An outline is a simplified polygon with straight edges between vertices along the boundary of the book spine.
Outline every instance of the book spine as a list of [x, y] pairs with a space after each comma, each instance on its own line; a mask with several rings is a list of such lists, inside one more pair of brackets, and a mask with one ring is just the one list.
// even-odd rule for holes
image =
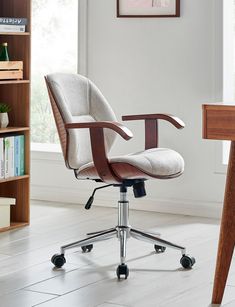
[[14, 152], [14, 166], [15, 174], [14, 174], [15, 176], [19, 176], [20, 171], [19, 170], [19, 157], [20, 159], [19, 150], [19, 136], [15, 136], [14, 139], [14, 145], [15, 143]]
[[19, 151], [20, 160], [19, 158], [19, 167], [20, 171], [19, 175], [22, 176], [25, 174], [25, 148], [24, 135], [20, 135], [19, 138], [20, 142]]
[[28, 22], [27, 18], [18, 18], [4, 17], [0, 17], [0, 26], [1, 24], [6, 25], [27, 25]]
[[0, 24], [0, 32], [25, 32], [25, 25], [4, 25]]
[[4, 171], [5, 169], [4, 177], [6, 178], [10, 177], [9, 174], [9, 154], [10, 144], [9, 137], [5, 137], [4, 140]]
[[10, 147], [9, 156], [10, 154], [9, 159], [9, 175], [10, 177], [14, 177], [15, 173], [14, 164], [14, 136], [10, 137], [9, 136], [10, 142]]
[[4, 139], [2, 138], [0, 138], [0, 179], [3, 179], [5, 177], [4, 170]]

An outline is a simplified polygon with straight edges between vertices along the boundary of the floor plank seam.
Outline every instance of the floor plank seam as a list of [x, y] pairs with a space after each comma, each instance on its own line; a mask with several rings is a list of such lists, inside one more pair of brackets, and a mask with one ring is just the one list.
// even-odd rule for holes
[[47, 292], [38, 291], [29, 289], [24, 289], [22, 288], [23, 291], [32, 292], [34, 293], [45, 294], [56, 296], [55, 298], [59, 297], [63, 296], [58, 294]]
[[[102, 279], [101, 279], [97, 281], [89, 283], [73, 290], [69, 291], [59, 295], [59, 294], [44, 292], [39, 292], [45, 294], [57, 295], [59, 297], [67, 295], [74, 292], [82, 289], [93, 285], [97, 283], [102, 282], [111, 278], [104, 278]], [[28, 290], [26, 289], [24, 288], [24, 290]], [[30, 289], [29, 291], [31, 291]], [[37, 292], [36, 290], [35, 292]]]
[[41, 302], [38, 304], [33, 305], [30, 307], [34, 307], [39, 306], [43, 304], [54, 300], [58, 298], [56, 297], [52, 298], [51, 298], [42, 302]]
[[31, 287], [44, 282], [51, 280], [55, 278], [57, 278], [68, 273], [75, 272], [73, 271], [79, 270], [78, 268], [76, 269], [72, 269], [68, 271], [64, 272], [64, 274], [59, 274], [55, 276], [49, 278], [43, 279], [38, 282], [33, 283], [22, 288], [18, 289], [19, 290], [27, 290], [27, 288]]
[[[32, 306], [33, 307], [39, 306], [47, 302], [58, 299], [60, 297], [62, 297], [74, 292], [75, 292], [82, 289], [83, 288], [90, 286], [97, 283], [102, 282], [109, 279], [110, 278], [104, 278], [106, 279], [102, 279], [98, 281], [90, 283], [77, 289], [67, 292], [61, 295], [57, 295], [57, 297], [55, 297], [40, 303]], [[47, 293], [42, 293], [44, 294], [49, 294]], [[53, 295], [55, 294], [50, 294]], [[30, 289], [29, 291], [31, 291]], [[36, 290], [35, 292], [37, 292]], [[41, 293], [43, 292], [39, 292]]]
[[[105, 301], [104, 304], [109, 304], [114, 306], [115, 307], [115, 306], [120, 307], [132, 307], [129, 305], [123, 305], [122, 303], [122, 305], [115, 303], [107, 301]], [[94, 307], [99, 307], [101, 305], [102, 307], [102, 304], [96, 306]]]

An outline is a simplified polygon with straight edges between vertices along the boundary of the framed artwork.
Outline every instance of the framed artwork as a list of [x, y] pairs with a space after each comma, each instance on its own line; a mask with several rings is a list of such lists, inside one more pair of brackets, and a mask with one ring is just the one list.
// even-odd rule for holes
[[180, 15], [180, 0], [117, 0], [117, 17], [179, 17]]

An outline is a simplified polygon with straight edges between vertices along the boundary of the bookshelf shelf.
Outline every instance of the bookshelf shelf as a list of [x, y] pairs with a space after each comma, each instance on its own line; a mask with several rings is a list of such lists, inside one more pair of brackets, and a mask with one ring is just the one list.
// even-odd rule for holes
[[30, 84], [30, 81], [28, 80], [1, 80], [0, 82], [0, 86], [2, 84]]
[[28, 32], [0, 32], [0, 35], [9, 36], [30, 36], [30, 33]]
[[24, 175], [22, 176], [12, 177], [4, 179], [1, 179], [0, 182], [1, 183], [9, 182], [14, 181], [26, 179], [30, 178], [29, 177], [29, 175]]
[[29, 225], [29, 223], [19, 222], [11, 222], [10, 226], [9, 227], [1, 228], [0, 229], [0, 233], [3, 232], [19, 228]]
[[30, 175], [30, 87], [31, 83], [30, 78], [31, 60], [30, 62], [31, 44], [31, 0], [0, 0], [0, 16], [5, 17], [28, 18], [27, 32], [0, 32], [0, 43], [7, 42], [10, 60], [15, 61], [23, 61], [23, 80], [0, 80], [0, 101], [9, 104], [11, 108], [9, 115], [10, 126], [8, 128], [0, 129], [0, 137], [2, 138], [13, 135], [24, 135], [24, 153], [25, 175], [23, 176], [12, 177], [0, 180], [0, 197], [8, 197], [16, 199], [16, 204], [10, 207], [11, 222], [9, 227], [0, 228], [0, 232], [7, 231], [28, 225], [30, 221], [30, 197], [29, 193]]
[[29, 131], [31, 129], [28, 127], [8, 127], [6, 128], [0, 128], [0, 134], [10, 133], [19, 132], [25, 131]]

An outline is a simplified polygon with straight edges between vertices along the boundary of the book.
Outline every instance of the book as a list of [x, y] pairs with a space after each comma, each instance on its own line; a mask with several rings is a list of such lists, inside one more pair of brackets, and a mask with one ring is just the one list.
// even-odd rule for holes
[[10, 137], [5, 137], [4, 142], [4, 156], [5, 160], [4, 162], [5, 178], [14, 177], [15, 172], [14, 165], [14, 136], [8, 136]]
[[5, 175], [4, 166], [4, 139], [2, 138], [0, 138], [0, 179], [4, 179]]
[[23, 176], [25, 173], [25, 140], [24, 135], [20, 135], [18, 136], [19, 140], [19, 175], [17, 176]]
[[0, 25], [27, 25], [28, 23], [28, 22], [27, 18], [21, 18], [5, 17], [0, 17]]
[[20, 143], [19, 136], [15, 136], [14, 139], [14, 174], [15, 176], [19, 176], [20, 172], [19, 166], [20, 164]]
[[6, 25], [0, 24], [0, 32], [25, 32], [26, 27], [24, 26], [26, 25]]
[[14, 176], [21, 176], [25, 174], [24, 159], [25, 159], [24, 154], [25, 156], [24, 149], [24, 135], [18, 135], [14, 137]]

